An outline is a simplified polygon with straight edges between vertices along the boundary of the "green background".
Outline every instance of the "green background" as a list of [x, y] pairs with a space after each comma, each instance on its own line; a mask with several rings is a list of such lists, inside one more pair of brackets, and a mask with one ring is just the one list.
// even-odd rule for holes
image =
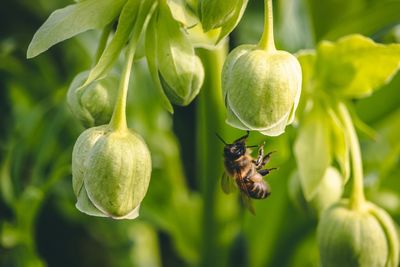
[[[316, 219], [300, 201], [291, 201], [288, 192], [288, 179], [296, 166], [293, 154], [293, 145], [297, 128], [290, 126], [284, 135], [271, 139], [253, 132], [248, 143], [257, 144], [265, 140], [267, 151], [278, 151], [269, 165], [280, 169], [267, 177], [273, 191], [270, 198], [255, 203], [257, 215], [253, 216], [242, 208], [237, 195], [224, 195], [219, 187], [219, 180], [222, 174], [222, 145], [213, 133], [218, 131], [229, 142], [244, 133], [224, 124], [224, 110], [219, 91], [213, 90], [217, 75], [212, 67], [206, 69], [206, 82], [199, 96], [187, 107], [176, 107], [173, 116], [164, 110], [158, 99], [144, 60], [135, 62], [128, 104], [128, 124], [143, 136], [152, 153], [153, 171], [149, 190], [143, 202], [139, 219], [132, 221], [118, 221], [88, 216], [79, 212], [74, 206], [76, 201], [72, 191], [70, 164], [73, 145], [83, 128], [73, 117], [66, 105], [66, 92], [70, 82], [77, 73], [90, 67], [100, 32], [91, 31], [57, 45], [38, 57], [30, 60], [25, 59], [28, 45], [34, 33], [53, 10], [72, 3], [64, 0], [2, 1], [0, 12], [0, 266], [77, 266], [255, 266], [319, 266], [318, 253], [315, 238]], [[333, 40], [350, 33], [361, 33], [381, 43], [400, 42], [400, 1], [378, 0], [282, 0], [274, 2], [276, 47], [292, 52], [315, 47], [320, 40]], [[376, 131], [375, 139], [360, 132], [365, 175], [365, 187], [368, 198], [387, 210], [398, 224], [400, 220], [400, 76], [398, 73], [389, 83], [369, 97], [352, 102], [360, 119]], [[263, 21], [263, 1], [250, 1], [242, 20], [231, 36], [230, 48], [247, 43], [256, 43], [261, 36]], [[208, 51], [198, 50], [206, 66], [216, 66]]]

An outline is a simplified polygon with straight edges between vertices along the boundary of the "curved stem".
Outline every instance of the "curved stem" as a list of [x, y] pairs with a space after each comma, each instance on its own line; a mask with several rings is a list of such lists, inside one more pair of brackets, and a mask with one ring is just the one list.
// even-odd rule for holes
[[274, 51], [276, 50], [274, 41], [273, 24], [273, 11], [272, 0], [264, 0], [264, 29], [259, 45], [259, 47], [267, 51]]
[[355, 210], [359, 210], [363, 208], [365, 202], [365, 198], [363, 186], [363, 173], [362, 160], [359, 143], [358, 137], [355, 129], [349, 112], [344, 104], [340, 102], [339, 109], [340, 115], [343, 121], [348, 137], [350, 145], [350, 153], [352, 164], [353, 182], [353, 186], [350, 198], [350, 207]]
[[[135, 23], [131, 39], [127, 51], [126, 60], [121, 77], [117, 99], [113, 114], [110, 123], [110, 125], [114, 131], [122, 131], [127, 129], [126, 112], [126, 103], [130, 77], [131, 70], [138, 41], [139, 41], [142, 32], [146, 29], [150, 19], [157, 4], [149, 1], [145, 2], [145, 4], [141, 6], [138, 14], [139, 18]], [[141, 16], [142, 11], [146, 16]]]

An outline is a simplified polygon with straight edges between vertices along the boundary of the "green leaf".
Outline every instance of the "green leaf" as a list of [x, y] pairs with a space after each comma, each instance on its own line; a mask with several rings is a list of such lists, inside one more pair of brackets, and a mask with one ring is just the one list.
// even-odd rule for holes
[[316, 193], [324, 175], [326, 170], [330, 165], [332, 160], [331, 145], [331, 138], [330, 125], [326, 118], [328, 116], [322, 108], [323, 107], [315, 106], [305, 116], [300, 128], [294, 147], [294, 151], [299, 172], [300, 180], [305, 197], [307, 201], [311, 200]]
[[38, 30], [35, 34], [28, 48], [27, 54], [27, 58], [35, 57], [48, 49], [52, 46], [85, 31], [92, 29], [99, 29], [104, 27], [112, 21], [119, 13], [126, 0], [86, 0], [54, 11], [45, 22]]
[[314, 35], [317, 41], [321, 40], [325, 33], [335, 27], [336, 24], [341, 21], [345, 18], [354, 18], [354, 14], [356, 14], [360, 12], [366, 4], [364, 0], [353, 0], [351, 1], [345, 0], [325, 1], [317, 0], [307, 0], [306, 3], [311, 15], [309, 19], [312, 20], [311, 24], [313, 25]]
[[[399, 23], [400, 15], [399, 17], [400, 2], [391, 0], [382, 0], [378, 1], [363, 1], [362, 8], [342, 18], [339, 18], [333, 27], [326, 28], [327, 32], [324, 34], [323, 39], [330, 40], [334, 40], [347, 34], [356, 33], [356, 32], [365, 35], [372, 36], [387, 28]], [[336, 2], [335, 4], [342, 13], [344, 8], [344, 6]], [[352, 3], [354, 1], [345, 1], [348, 3]]]
[[341, 97], [350, 98], [359, 98], [367, 96], [390, 81], [400, 67], [400, 44], [392, 44], [388, 45], [378, 44], [367, 38], [360, 35], [350, 35], [339, 39], [336, 43], [325, 41], [320, 43], [317, 49], [316, 73], [319, 86]]
[[190, 28], [191, 29], [187, 29], [188, 36], [190, 40], [190, 41], [195, 48], [204, 48], [210, 50], [212, 50], [224, 45], [225, 45], [226, 42], [220, 42], [217, 47], [216, 44], [220, 33], [220, 29], [211, 30], [205, 33], [200, 23], [195, 26]]
[[232, 32], [235, 27], [237, 26], [241, 19], [244, 13], [247, 6], [248, 0], [239, 0], [238, 6], [235, 10], [235, 11], [230, 20], [225, 23], [221, 28], [221, 31], [218, 39], [218, 43], [220, 41]]
[[167, 0], [167, 3], [172, 14], [173, 18], [181, 23], [186, 27], [192, 27], [197, 24], [199, 23], [198, 19], [188, 5], [188, 3], [184, 0]]
[[310, 93], [312, 90], [313, 82], [312, 82], [314, 77], [316, 60], [316, 54], [314, 50], [302, 50], [297, 53], [296, 54], [297, 59], [298, 59], [301, 66], [302, 72], [302, 91], [305, 92]]
[[203, 27], [207, 31], [218, 28], [222, 26], [232, 18], [235, 14], [235, 12], [241, 1], [239, 0], [233, 0], [229, 1], [223, 0], [199, 0], [199, 14]]
[[169, 100], [165, 94], [163, 90], [157, 69], [157, 46], [156, 23], [156, 18], [159, 12], [155, 12], [155, 13], [149, 23], [145, 38], [145, 49], [147, 62], [150, 74], [154, 82], [162, 102], [163, 106], [171, 113], [173, 113], [173, 108]]
[[136, 0], [128, 0], [122, 9], [120, 17], [119, 17], [117, 29], [113, 38], [109, 44], [105, 49], [102, 54], [97, 63], [91, 70], [87, 79], [81, 87], [84, 87], [95, 80], [102, 78], [106, 73], [113, 65], [118, 58], [121, 51], [127, 42], [134, 26], [134, 24], [136, 28], [138, 23], [138, 14], [141, 2]]

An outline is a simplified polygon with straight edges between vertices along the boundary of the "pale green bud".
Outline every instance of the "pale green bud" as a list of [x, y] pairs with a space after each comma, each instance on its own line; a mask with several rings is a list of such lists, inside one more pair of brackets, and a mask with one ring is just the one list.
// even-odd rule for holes
[[195, 53], [194, 48], [189, 39], [188, 35], [179, 23], [173, 19], [169, 8], [165, 7], [160, 9], [156, 29], [156, 51], [158, 67], [158, 74], [163, 89], [166, 95], [171, 102], [177, 105], [183, 106], [187, 105], [196, 97], [200, 90], [204, 79], [204, 69], [201, 60]]
[[398, 257], [399, 243], [397, 233], [393, 222], [388, 214], [383, 210], [371, 203], [367, 202], [358, 210], [351, 209], [348, 200], [343, 200], [338, 203], [325, 210], [321, 216], [317, 232], [322, 266], [327, 267], [334, 267], [338, 266], [343, 267], [394, 267], [398, 266]]
[[167, 71], [162, 75], [163, 67], [167, 68], [176, 67], [174, 66], [160, 66], [160, 71], [159, 75], [162, 86], [166, 95], [171, 102], [177, 105], [184, 106], [189, 105], [198, 94], [200, 90], [203, 83], [204, 77], [204, 71], [203, 66], [200, 60], [196, 55], [191, 58], [181, 58], [178, 64], [182, 64], [182, 67], [187, 66], [187, 72], [183, 72], [179, 75], [171, 74]]
[[91, 127], [108, 123], [112, 116], [113, 110], [116, 100], [118, 90], [119, 77], [112, 75], [110, 75], [100, 80], [92, 82], [87, 86], [80, 88], [84, 83], [88, 77], [90, 71], [85, 71], [78, 74], [73, 80], [68, 90], [67, 98], [67, 102], [72, 112], [82, 123], [86, 127]]
[[138, 216], [139, 206], [147, 191], [151, 174], [151, 160], [149, 150], [141, 137], [131, 130], [113, 131], [108, 124], [88, 129], [79, 136], [73, 149], [72, 162], [73, 186], [74, 192], [78, 199], [76, 206], [79, 210], [90, 215], [96, 216], [111, 217], [115, 219], [132, 219]]
[[294, 56], [287, 52], [279, 50], [268, 51], [261, 49], [257, 46], [253, 45], [242, 45], [233, 50], [226, 59], [222, 73], [222, 85], [224, 101], [227, 108], [227, 123], [237, 128], [245, 130], [256, 130], [266, 135], [275, 136], [279, 135], [284, 132], [286, 125], [293, 122], [296, 109], [300, 98], [302, 77], [300, 64]]

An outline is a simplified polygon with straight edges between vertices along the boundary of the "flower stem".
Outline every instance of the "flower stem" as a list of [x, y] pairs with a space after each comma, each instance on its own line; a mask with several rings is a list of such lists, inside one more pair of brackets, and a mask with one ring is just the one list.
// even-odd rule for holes
[[273, 11], [272, 0], [264, 0], [264, 29], [259, 45], [259, 47], [267, 51], [274, 51], [276, 50], [274, 41], [273, 22]]
[[339, 109], [340, 115], [343, 121], [345, 129], [346, 129], [350, 146], [350, 153], [352, 165], [353, 181], [353, 186], [350, 198], [350, 207], [354, 210], [361, 210], [363, 207], [365, 202], [365, 198], [363, 186], [363, 172], [362, 159], [360, 149], [359, 142], [350, 114], [346, 107], [344, 103], [339, 103]]
[[[141, 6], [138, 15], [140, 19], [135, 22], [135, 25], [133, 30], [132, 37], [129, 43], [126, 58], [126, 60], [121, 77], [121, 80], [119, 86], [119, 90], [116, 103], [110, 123], [113, 130], [118, 131], [123, 131], [127, 129], [126, 112], [126, 103], [128, 90], [131, 71], [137, 44], [144, 29], [146, 29], [150, 19], [156, 6], [156, 4], [152, 2], [148, 1], [145, 5]], [[148, 15], [144, 16], [141, 16], [141, 12]]]
[[222, 173], [221, 154], [215, 151], [223, 151], [222, 143], [216, 138], [215, 133], [223, 134], [224, 117], [223, 119], [224, 106], [221, 91], [221, 74], [223, 63], [226, 57], [227, 51], [227, 44], [213, 50], [201, 49], [197, 50], [205, 68], [205, 78], [204, 83], [198, 98], [197, 107], [197, 125], [196, 129], [197, 135], [197, 166], [199, 170], [198, 175], [201, 186], [204, 203], [203, 202], [202, 227], [203, 237], [201, 251], [201, 259], [200, 266], [224, 266], [224, 248], [218, 244], [219, 230], [218, 232], [217, 204], [218, 200], [217, 195], [219, 177]]
[[129, 44], [126, 57], [126, 60], [121, 77], [117, 99], [116, 103], [110, 123], [110, 126], [116, 131], [123, 131], [127, 129], [126, 112], [126, 103], [129, 84], [130, 76], [137, 42], [134, 35]]

